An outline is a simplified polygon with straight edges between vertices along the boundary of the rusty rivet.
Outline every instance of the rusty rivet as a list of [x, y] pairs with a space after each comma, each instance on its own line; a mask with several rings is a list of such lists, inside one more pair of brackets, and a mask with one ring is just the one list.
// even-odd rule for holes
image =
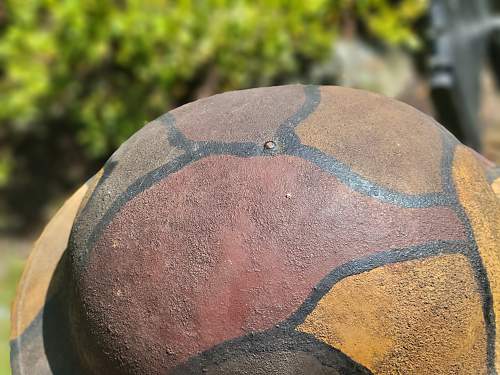
[[266, 143], [265, 141], [264, 148], [270, 150], [271, 150], [275, 148], [276, 146], [275, 142], [271, 141], [267, 141]]

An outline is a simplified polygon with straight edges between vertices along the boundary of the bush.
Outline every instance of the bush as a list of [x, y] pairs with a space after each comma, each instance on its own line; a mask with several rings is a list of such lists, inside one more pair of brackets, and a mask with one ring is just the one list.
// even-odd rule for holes
[[425, 10], [426, 0], [405, 0], [394, 3], [389, 0], [311, 0], [307, 1], [269, 0], [232, 1], [228, 0], [180, 1], [156, 0], [77, 1], [69, 0], [6, 0], [0, 7], [0, 138], [0, 187], [4, 197], [11, 196], [8, 204], [26, 220], [36, 219], [45, 203], [54, 196], [72, 187], [92, 171], [123, 141], [146, 122], [171, 108], [205, 95], [225, 90], [282, 83], [299, 80], [305, 76], [310, 66], [328, 56], [343, 19], [353, 17], [375, 37], [388, 43], [415, 46], [418, 40], [411, 29], [413, 22]]

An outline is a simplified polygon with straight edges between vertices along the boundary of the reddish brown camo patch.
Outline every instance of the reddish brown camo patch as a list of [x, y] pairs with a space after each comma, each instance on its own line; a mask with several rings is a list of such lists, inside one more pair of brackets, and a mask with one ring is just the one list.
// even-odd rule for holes
[[317, 283], [340, 264], [384, 250], [407, 247], [439, 240], [462, 240], [466, 238], [460, 221], [450, 207], [404, 208], [379, 201], [351, 190], [336, 179], [305, 160], [289, 156], [242, 158], [230, 156], [211, 156], [189, 165], [151, 187], [128, 202], [108, 226], [92, 251], [80, 285], [86, 315], [82, 315], [82, 332], [92, 332], [89, 351], [93, 358], [93, 368], [115, 374], [123, 366], [140, 369], [144, 373], [159, 374], [191, 356], [226, 340], [272, 327], [288, 317], [301, 305]]

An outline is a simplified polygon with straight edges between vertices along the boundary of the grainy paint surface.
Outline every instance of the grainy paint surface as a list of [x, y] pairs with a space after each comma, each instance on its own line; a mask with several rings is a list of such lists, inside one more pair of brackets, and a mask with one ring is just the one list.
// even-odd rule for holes
[[[136, 361], [148, 353], [146, 366], [155, 366], [168, 360], [175, 364], [218, 343], [252, 332], [272, 328], [292, 314], [303, 302], [317, 283], [339, 265], [383, 250], [403, 248], [433, 241], [463, 241], [467, 237], [454, 211], [443, 207], [415, 209], [404, 209], [351, 191], [333, 177], [307, 161], [291, 156], [259, 157], [245, 159], [229, 156], [216, 156], [203, 159], [190, 165], [138, 195], [126, 204], [103, 233], [91, 254], [83, 275], [85, 282], [82, 290], [91, 326], [83, 328], [102, 334], [104, 347], [95, 347], [97, 352], [123, 352], [125, 358]], [[108, 327], [129, 339], [121, 345], [105, 338]], [[139, 326], [129, 319], [133, 315], [142, 322]], [[394, 221], [402, 227], [398, 233], [393, 230]], [[167, 349], [173, 352], [167, 358], [163, 354]], [[175, 349], [171, 347], [170, 339], [176, 343]]]
[[487, 370], [486, 355], [486, 334], [480, 295], [469, 260], [461, 254], [448, 254], [441, 256], [387, 265], [361, 274], [348, 277], [338, 283], [321, 299], [316, 308], [297, 329], [311, 334], [330, 345], [339, 349], [356, 361], [363, 364], [375, 374], [393, 374], [403, 367], [406, 374], [469, 374], [473, 368], [475, 374], [485, 374]]
[[284, 120], [294, 115], [301, 107], [305, 100], [305, 94], [302, 86], [294, 85], [285, 90], [280, 87], [273, 87], [262, 90], [247, 90], [235, 91], [212, 96], [185, 105], [176, 109], [171, 112], [175, 119], [177, 128], [189, 139], [195, 141], [240, 142], [252, 142], [260, 145], [273, 138], [276, 132]]
[[407, 106], [380, 96], [350, 89], [294, 85], [226, 93], [185, 105], [150, 123], [121, 146], [83, 192], [76, 194], [53, 220], [35, 248], [22, 281], [13, 317], [12, 356], [13, 374], [300, 374], [439, 373], [446, 374], [495, 373], [498, 360], [496, 326], [500, 314], [498, 284], [499, 215], [496, 194], [498, 169], [463, 146], [433, 120]]
[[322, 99], [317, 110], [298, 126], [297, 133], [303, 143], [319, 149], [339, 160], [367, 179], [388, 188], [412, 195], [442, 191], [441, 161], [442, 155], [442, 142], [439, 129], [426, 115], [407, 105], [397, 102], [377, 94], [368, 94], [362, 91], [337, 87], [322, 87], [321, 92]]
[[[460, 201], [464, 208], [471, 225], [478, 249], [486, 269], [492, 294], [496, 327], [500, 326], [500, 202], [490, 188], [484, 172], [473, 154], [463, 146], [459, 146], [456, 151], [453, 166], [453, 175]], [[497, 369], [500, 365], [500, 335], [497, 334], [495, 344], [496, 363]]]

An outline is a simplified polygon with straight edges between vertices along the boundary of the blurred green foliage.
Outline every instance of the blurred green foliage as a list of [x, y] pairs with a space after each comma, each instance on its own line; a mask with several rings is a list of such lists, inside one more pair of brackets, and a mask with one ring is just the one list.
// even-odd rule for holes
[[146, 122], [174, 107], [202, 96], [225, 90], [307, 80], [307, 73], [312, 65], [329, 56], [335, 39], [346, 18], [354, 19], [376, 40], [415, 48], [419, 42], [412, 29], [413, 24], [426, 8], [427, 0], [307, 0], [203, 0], [199, 1], [137, 0], [102, 1], [98, 0], [4, 0], [0, 9], [0, 193], [13, 198], [3, 207], [21, 215], [23, 220], [35, 219], [45, 203], [58, 193], [74, 187], [75, 183], [91, 173], [122, 142]]

